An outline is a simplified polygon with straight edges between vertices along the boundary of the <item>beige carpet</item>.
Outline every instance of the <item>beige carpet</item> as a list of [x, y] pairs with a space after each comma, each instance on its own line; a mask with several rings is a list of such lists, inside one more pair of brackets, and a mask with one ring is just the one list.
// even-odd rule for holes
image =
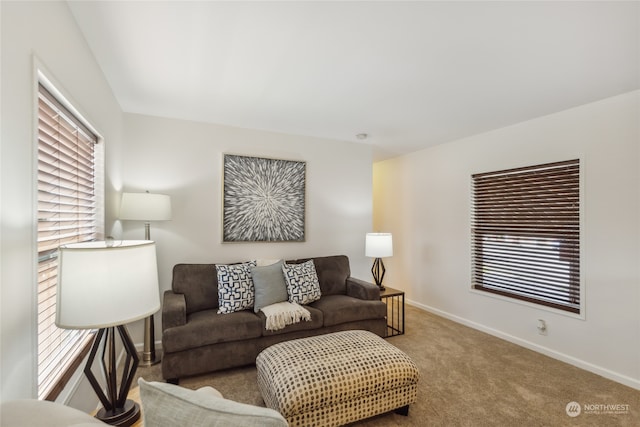
[[[411, 356], [421, 371], [417, 403], [411, 405], [408, 417], [390, 413], [356, 423], [353, 426], [596, 426], [640, 426], [640, 392], [596, 375], [413, 307], [406, 306], [406, 334], [387, 339]], [[182, 379], [180, 385], [195, 389], [207, 384], [215, 387], [228, 399], [265, 406], [256, 386], [256, 369], [252, 366]], [[138, 369], [138, 374], [148, 380], [161, 380], [160, 365]], [[568, 417], [565, 407], [574, 401], [581, 405], [581, 413], [576, 417]], [[613, 410], [620, 413], [606, 413]]]

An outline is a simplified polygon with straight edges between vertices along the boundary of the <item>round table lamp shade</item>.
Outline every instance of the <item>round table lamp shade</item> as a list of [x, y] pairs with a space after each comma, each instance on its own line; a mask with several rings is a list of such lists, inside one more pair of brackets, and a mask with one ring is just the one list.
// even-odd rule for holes
[[146, 317], [159, 310], [160, 304], [155, 244], [153, 241], [116, 241], [113, 245], [100, 241], [64, 245], [59, 248], [56, 323], [58, 327], [66, 329], [92, 329], [123, 325]]

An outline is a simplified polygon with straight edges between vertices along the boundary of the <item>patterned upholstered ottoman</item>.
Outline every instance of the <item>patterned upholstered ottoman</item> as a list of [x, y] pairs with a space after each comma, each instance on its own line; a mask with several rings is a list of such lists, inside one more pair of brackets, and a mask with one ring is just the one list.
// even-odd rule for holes
[[408, 415], [408, 405], [416, 401], [419, 373], [416, 365], [406, 354], [375, 334], [365, 331], [346, 331], [283, 342], [267, 348], [258, 355], [256, 362], [259, 388], [267, 407], [274, 409], [282, 414], [292, 426], [338, 426], [393, 410]]

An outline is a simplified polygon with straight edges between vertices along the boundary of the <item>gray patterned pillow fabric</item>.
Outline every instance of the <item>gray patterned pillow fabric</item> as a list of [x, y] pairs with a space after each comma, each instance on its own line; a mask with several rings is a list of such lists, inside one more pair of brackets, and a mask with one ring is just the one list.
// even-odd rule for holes
[[317, 274], [313, 260], [308, 261], [300, 264], [283, 264], [282, 268], [287, 286], [288, 301], [300, 304], [308, 304], [321, 298], [321, 292]]
[[218, 297], [219, 303], [218, 314], [225, 314], [244, 310], [253, 307], [254, 303], [254, 296], [255, 292], [250, 269], [256, 266], [255, 260], [241, 264], [221, 265], [216, 265], [218, 284]]

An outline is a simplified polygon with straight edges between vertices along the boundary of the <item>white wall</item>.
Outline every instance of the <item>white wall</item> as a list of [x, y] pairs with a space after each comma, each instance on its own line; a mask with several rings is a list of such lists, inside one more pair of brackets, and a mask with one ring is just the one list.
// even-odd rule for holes
[[113, 200], [117, 199], [117, 187], [121, 187], [119, 174], [122, 139], [122, 113], [108, 85], [76, 25], [65, 2], [13, 2], [1, 1], [0, 5], [1, 23], [1, 173], [1, 202], [0, 317], [0, 401], [37, 396], [36, 373], [36, 352], [35, 237], [36, 223], [35, 219], [34, 116], [35, 77], [34, 72], [34, 54], [48, 71], [48, 75], [105, 139], [106, 163], [106, 229], [111, 229], [115, 216]]
[[[152, 238], [157, 241], [161, 291], [170, 288], [171, 267], [177, 262], [221, 262], [255, 258], [289, 258], [346, 253], [351, 259], [352, 275], [366, 279], [370, 277], [369, 260], [364, 257], [364, 236], [372, 224], [372, 156], [370, 146], [135, 115], [124, 116], [99, 68], [76, 26], [65, 2], [1, 2], [0, 6], [1, 28], [1, 175], [0, 282], [0, 401], [36, 396], [35, 234], [34, 101], [35, 93], [34, 56], [66, 96], [95, 127], [105, 140], [106, 160], [106, 233], [118, 238], [143, 238], [142, 224], [118, 222], [117, 218], [121, 190], [162, 192], [172, 196], [174, 213], [172, 222], [152, 224]], [[220, 224], [221, 156], [223, 152], [307, 161], [307, 186], [306, 243], [220, 244]], [[63, 400], [72, 406], [86, 409], [89, 401], [97, 400], [81, 374], [75, 376], [70, 390], [65, 390]], [[142, 342], [142, 321], [129, 327], [134, 343]], [[160, 316], [156, 316], [156, 331], [160, 331]]]
[[[124, 190], [128, 192], [147, 191], [171, 195], [174, 219], [166, 222], [151, 223], [151, 238], [157, 241], [157, 249], [161, 291], [170, 289], [172, 267], [178, 263], [224, 263], [260, 258], [296, 258], [342, 254], [349, 255], [353, 277], [371, 280], [370, 260], [364, 257], [364, 236], [372, 227], [372, 152], [369, 146], [358, 144], [178, 120], [131, 114], [125, 114], [125, 133], [128, 141], [124, 151], [123, 178]], [[222, 153], [269, 157], [306, 162], [306, 241], [295, 243], [221, 243], [222, 199]], [[115, 233], [113, 237], [143, 238], [143, 223], [123, 221], [121, 233]], [[155, 316], [156, 331], [160, 331], [160, 316]], [[131, 327], [132, 332], [139, 333], [139, 324]], [[156, 332], [156, 341], [160, 340], [160, 333]]]
[[[640, 389], [640, 92], [636, 91], [506, 128], [445, 144], [374, 165], [374, 224], [376, 229], [394, 233], [394, 256], [385, 261], [389, 285], [406, 290], [409, 301], [419, 306]], [[585, 286], [585, 310], [583, 319], [470, 291], [470, 175], [475, 173], [570, 159], [581, 158], [581, 173], [584, 180], [582, 206], [582, 273]], [[548, 336], [538, 335], [535, 321], [540, 318], [545, 319], [548, 326]]]

